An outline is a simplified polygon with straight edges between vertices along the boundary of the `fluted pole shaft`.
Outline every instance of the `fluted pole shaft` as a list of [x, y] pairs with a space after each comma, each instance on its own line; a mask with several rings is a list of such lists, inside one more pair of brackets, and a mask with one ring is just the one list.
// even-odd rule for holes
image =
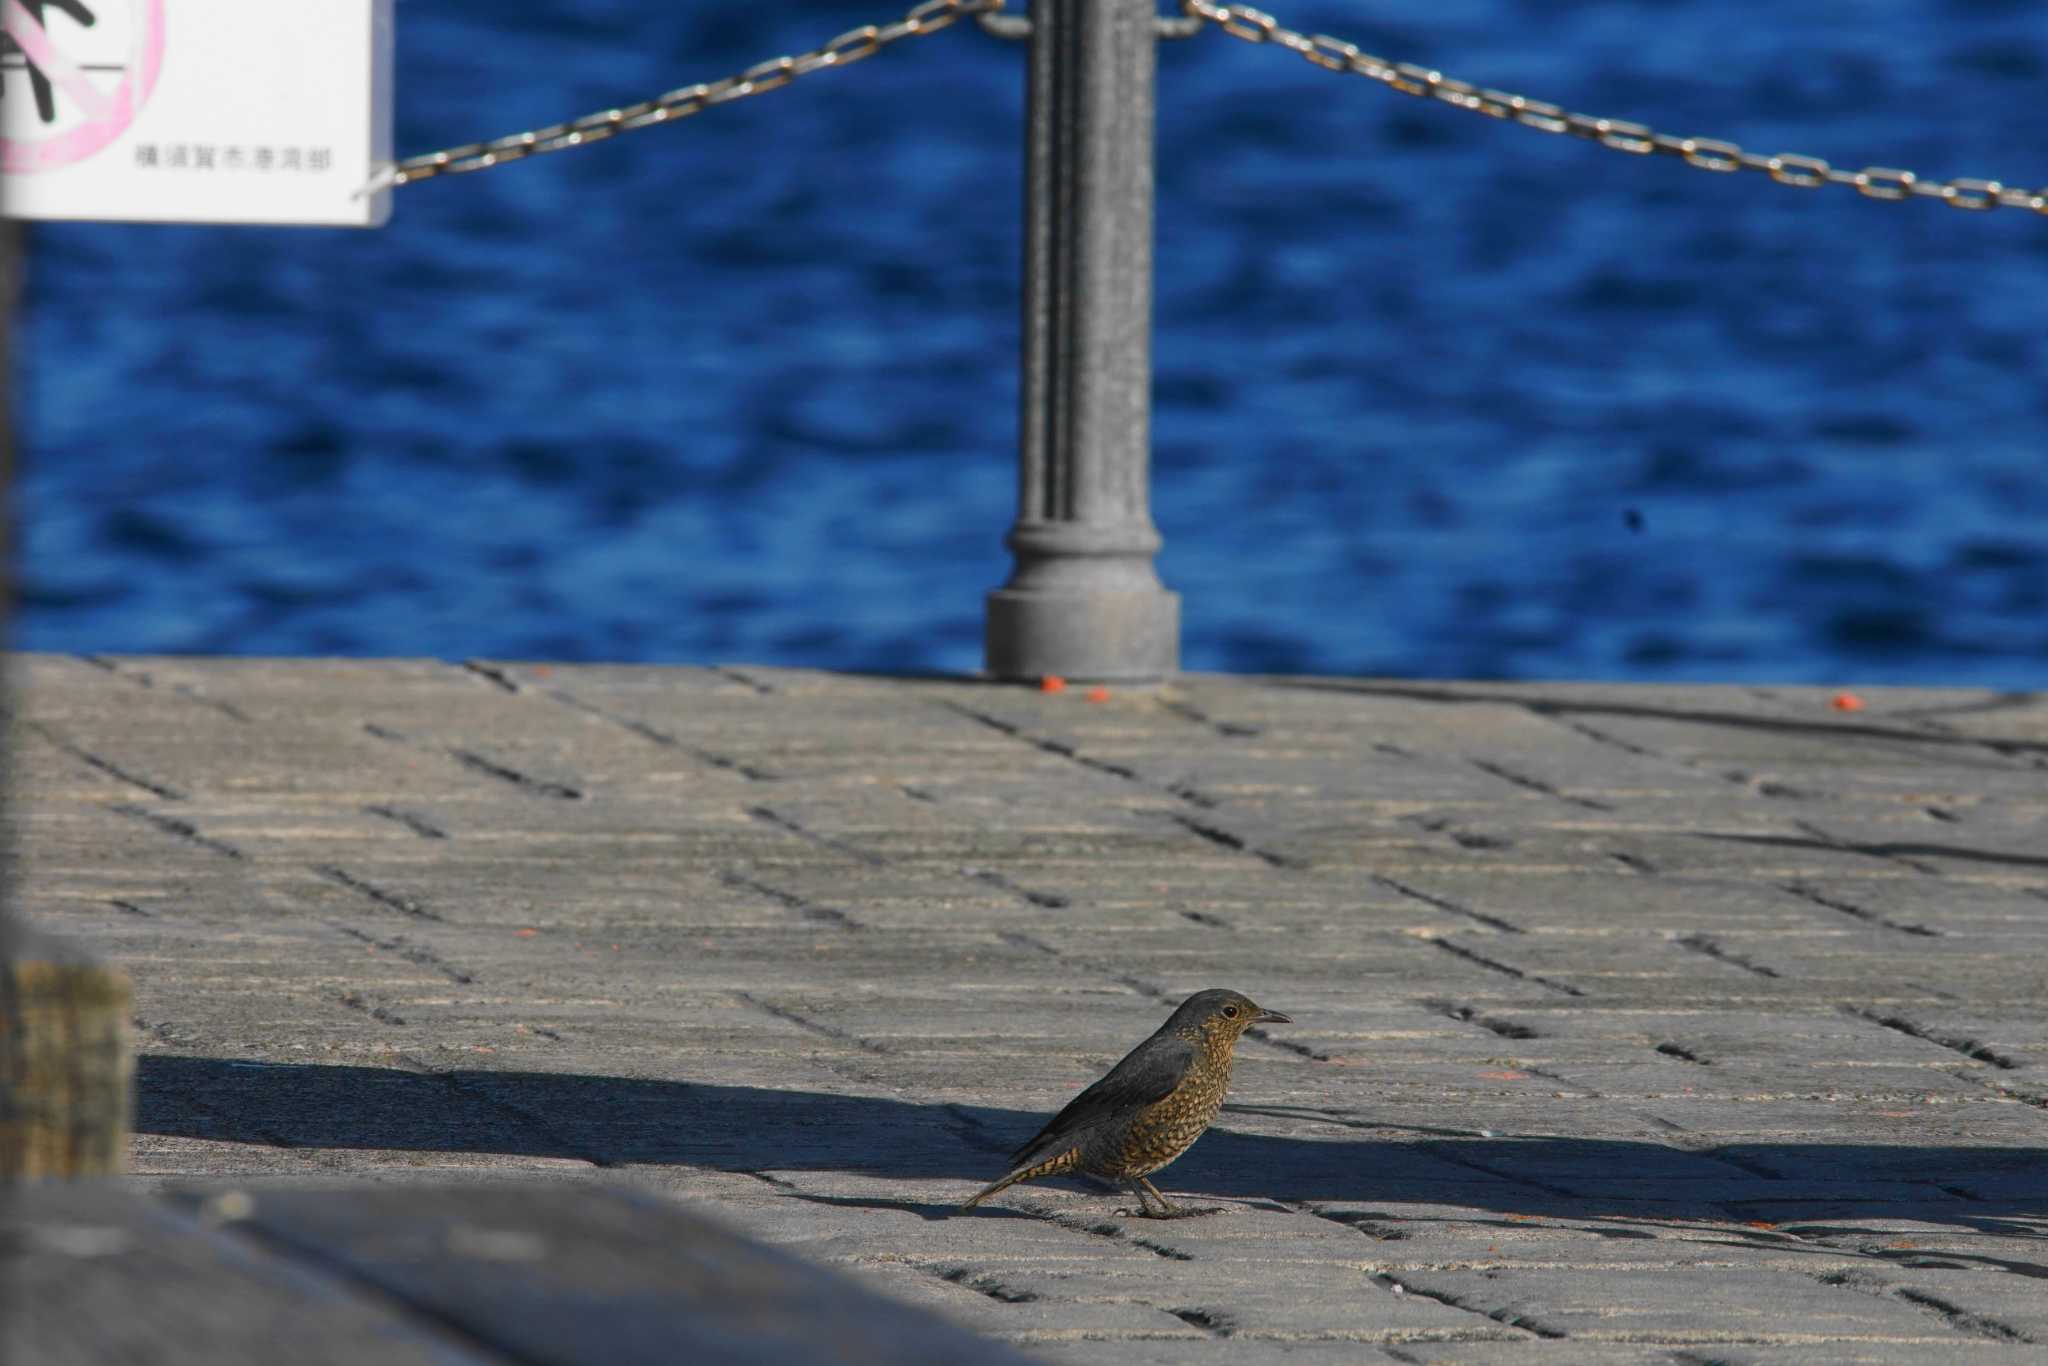
[[1178, 669], [1180, 600], [1161, 585], [1152, 563], [1161, 543], [1150, 516], [1148, 481], [1156, 0], [1034, 0], [1029, 76], [1019, 517], [1006, 542], [1016, 558], [1013, 575], [988, 601], [986, 660], [991, 675], [1018, 680], [1055, 674], [1079, 680], [1156, 680]]

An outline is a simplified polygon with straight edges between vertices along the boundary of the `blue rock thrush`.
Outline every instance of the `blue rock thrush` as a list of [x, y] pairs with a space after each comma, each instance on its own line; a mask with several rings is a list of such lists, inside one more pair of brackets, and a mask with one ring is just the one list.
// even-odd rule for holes
[[[1133, 1049], [1109, 1073], [1080, 1093], [1035, 1136], [1014, 1152], [1008, 1173], [961, 1205], [964, 1211], [1019, 1181], [1069, 1174], [1089, 1175], [1132, 1187], [1142, 1216], [1167, 1218], [1196, 1213], [1173, 1206], [1146, 1178], [1175, 1160], [1201, 1136], [1219, 1112], [1230, 1077], [1236, 1042], [1250, 1026], [1265, 1023], [1292, 1023], [1289, 1016], [1261, 1008], [1244, 995], [1229, 989], [1208, 989], [1187, 998], [1157, 1032]], [[1155, 1215], [1146, 1201], [1148, 1193], [1161, 1207]]]

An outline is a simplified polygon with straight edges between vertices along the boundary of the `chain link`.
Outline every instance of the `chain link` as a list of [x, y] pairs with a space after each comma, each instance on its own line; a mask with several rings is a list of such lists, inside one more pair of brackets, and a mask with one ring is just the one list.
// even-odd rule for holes
[[588, 145], [635, 129], [676, 121], [713, 107], [779, 89], [809, 73], [854, 64], [903, 39], [934, 34], [967, 17], [990, 18], [1003, 8], [1004, 0], [924, 0], [894, 22], [855, 28], [810, 51], [765, 60], [732, 77], [673, 90], [656, 98], [532, 130], [410, 157], [382, 169], [358, 192], [359, 196], [440, 176], [480, 171], [538, 155]]
[[[1025, 15], [1011, 15], [990, 12], [977, 15], [977, 22], [983, 31], [991, 36], [1007, 40], [1027, 40], [1032, 34], [1031, 19]], [[1155, 21], [1155, 36], [1162, 40], [1177, 40], [1190, 38], [1207, 31], [1208, 21], [1196, 15], [1174, 16], [1160, 15]]]
[[1642, 124], [1569, 112], [1559, 106], [1504, 91], [1478, 87], [1414, 64], [1389, 62], [1340, 39], [1321, 34], [1306, 34], [1284, 27], [1271, 15], [1245, 4], [1220, 4], [1210, 0], [1182, 0], [1183, 12], [1246, 42], [1279, 46], [1330, 72], [1358, 74], [1406, 95], [1434, 99], [1468, 111], [1553, 134], [1570, 134], [1631, 155], [1672, 155], [1698, 169], [1726, 174], [1746, 170], [1764, 173], [1779, 184], [1803, 188], [1842, 185], [1874, 200], [1934, 199], [1960, 209], [1985, 210], [2005, 206], [2048, 215], [2048, 190], [2010, 187], [2000, 181], [1965, 178], [1935, 181], [1898, 168], [1870, 167], [1854, 171], [1834, 167], [1823, 159], [1786, 153], [1768, 156], [1750, 152], [1729, 141], [1666, 135]]

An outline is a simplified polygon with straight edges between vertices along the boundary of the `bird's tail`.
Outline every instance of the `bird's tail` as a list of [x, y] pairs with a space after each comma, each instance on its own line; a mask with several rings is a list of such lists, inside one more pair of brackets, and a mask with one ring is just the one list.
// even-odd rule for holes
[[982, 1190], [961, 1205], [961, 1211], [972, 1209], [989, 1197], [1021, 1181], [1062, 1174], [1075, 1169], [1081, 1150], [1077, 1147], [1062, 1152], [1051, 1158], [1017, 1167], [1000, 1179]]
[[963, 1211], [972, 1209], [989, 1197], [1026, 1178], [1027, 1169], [1018, 1169], [986, 1187], [958, 1207]]

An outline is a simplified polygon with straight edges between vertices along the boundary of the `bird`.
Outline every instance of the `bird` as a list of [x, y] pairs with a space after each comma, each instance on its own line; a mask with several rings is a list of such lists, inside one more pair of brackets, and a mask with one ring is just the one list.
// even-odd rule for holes
[[[1129, 1186], [1138, 1198], [1140, 1217], [1175, 1218], [1212, 1211], [1185, 1210], [1171, 1204], [1146, 1177], [1177, 1159], [1202, 1135], [1220, 1111], [1239, 1038], [1254, 1025], [1294, 1023], [1288, 1015], [1262, 1008], [1238, 991], [1216, 988], [1189, 995], [1155, 1033], [1134, 1048], [1104, 1076], [1077, 1095], [1042, 1130], [1013, 1153], [1009, 1172], [962, 1204], [964, 1212], [1017, 1182], [1069, 1174], [1093, 1176]], [[1155, 1215], [1146, 1201], [1148, 1193], [1161, 1209]]]

